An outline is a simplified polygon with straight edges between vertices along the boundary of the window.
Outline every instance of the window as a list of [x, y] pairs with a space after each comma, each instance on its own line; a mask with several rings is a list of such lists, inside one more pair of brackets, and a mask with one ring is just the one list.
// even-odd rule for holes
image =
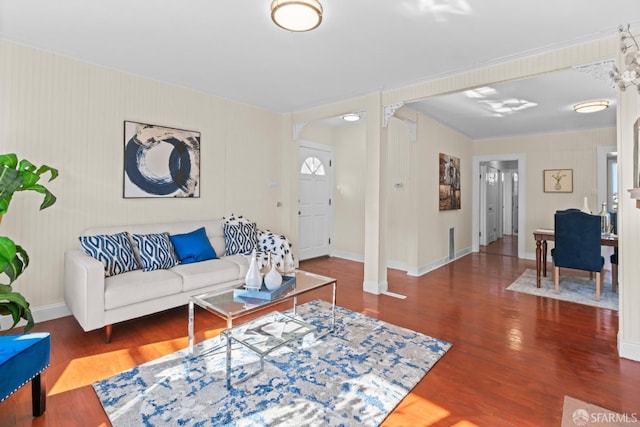
[[324, 166], [321, 161], [321, 160], [316, 157], [307, 157], [303, 163], [301, 169], [301, 174], [309, 175], [313, 175], [324, 176], [325, 172]]

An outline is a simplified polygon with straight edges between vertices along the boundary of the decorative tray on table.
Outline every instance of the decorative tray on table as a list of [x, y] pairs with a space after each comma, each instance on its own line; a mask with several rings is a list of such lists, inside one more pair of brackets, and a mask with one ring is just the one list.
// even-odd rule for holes
[[282, 276], [282, 284], [277, 288], [273, 290], [268, 290], [263, 283], [259, 290], [240, 288], [234, 289], [234, 299], [242, 303], [247, 298], [266, 300], [270, 301], [275, 299], [291, 288], [295, 283], [295, 276]]

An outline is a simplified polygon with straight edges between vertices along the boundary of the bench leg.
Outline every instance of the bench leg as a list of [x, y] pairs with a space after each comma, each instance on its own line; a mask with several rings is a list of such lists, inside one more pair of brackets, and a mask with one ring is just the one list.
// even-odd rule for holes
[[111, 342], [112, 330], [112, 325], [110, 324], [105, 326], [105, 343], [107, 343], [107, 344]]
[[45, 412], [46, 406], [46, 382], [43, 376], [43, 373], [39, 374], [31, 380], [32, 394], [32, 412], [34, 417], [41, 416]]

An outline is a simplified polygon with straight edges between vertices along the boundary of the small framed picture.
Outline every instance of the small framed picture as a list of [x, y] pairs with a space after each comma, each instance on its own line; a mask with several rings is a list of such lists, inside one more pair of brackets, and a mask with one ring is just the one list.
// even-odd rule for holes
[[573, 169], [551, 169], [543, 171], [543, 188], [545, 193], [573, 193]]

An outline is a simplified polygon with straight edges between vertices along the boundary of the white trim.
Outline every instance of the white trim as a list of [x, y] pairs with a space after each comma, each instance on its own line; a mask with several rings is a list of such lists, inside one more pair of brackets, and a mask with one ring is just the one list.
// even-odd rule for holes
[[350, 252], [342, 251], [333, 251], [331, 255], [330, 256], [343, 259], [357, 262], [364, 263], [364, 255], [362, 254]]
[[472, 247], [468, 247], [456, 253], [455, 258], [451, 259], [447, 256], [425, 266], [421, 267], [417, 269], [413, 268], [407, 270], [407, 275], [415, 277], [421, 276], [438, 268], [445, 265], [450, 263], [471, 253], [472, 253]]
[[375, 282], [377, 281], [363, 281], [363, 291], [378, 295], [385, 294], [388, 290], [388, 281]]
[[[327, 171], [329, 179], [329, 197], [332, 202], [329, 208], [328, 230], [327, 230], [329, 239], [328, 252], [329, 256], [332, 253], [334, 228], [335, 212], [334, 203], [335, 199], [334, 194], [335, 170], [335, 147], [329, 145], [306, 140], [299, 140], [298, 147], [298, 151], [302, 147], [314, 150], [328, 152], [331, 164]], [[300, 167], [299, 162], [295, 161], [298, 166], [296, 175], [299, 181]], [[298, 220], [298, 238], [300, 235], [300, 225]], [[296, 211], [299, 211], [299, 206], [296, 205]], [[299, 193], [297, 199], [299, 202]], [[301, 187], [298, 184], [298, 189]]]
[[400, 294], [388, 291], [386, 291], [381, 294], [383, 295], [390, 296], [399, 299], [406, 299], [407, 297], [407, 296]]
[[[395, 269], [405, 271], [407, 275], [416, 277], [421, 276], [440, 267], [472, 253], [472, 247], [468, 247], [456, 253], [455, 258], [451, 259], [448, 256], [422, 267], [418, 269], [414, 268], [409, 268], [406, 263], [394, 261], [388, 261], [387, 268]], [[360, 254], [348, 252], [336, 251], [330, 255], [334, 257], [357, 262], [364, 263], [364, 256]]]
[[[599, 212], [602, 205], [602, 203], [607, 203], [607, 184], [608, 180], [607, 165], [607, 153], [617, 151], [617, 146], [613, 145], [614, 146], [598, 146], [597, 149], [597, 204], [593, 209], [593, 213]], [[609, 205], [609, 210], [612, 208]], [[620, 190], [619, 195], [620, 197]]]
[[[526, 207], [525, 203], [526, 195], [526, 153], [514, 153], [512, 154], [499, 154], [474, 156], [472, 168], [473, 190], [472, 239], [472, 252], [479, 252], [479, 221], [478, 214], [480, 210], [480, 194], [479, 196], [480, 181], [479, 177], [480, 171], [480, 163], [491, 161], [518, 161], [518, 231], [519, 235], [525, 235], [526, 215]], [[518, 242], [518, 258], [525, 258], [525, 239], [519, 237]]]
[[[32, 313], [35, 323], [38, 323], [65, 317], [72, 314], [64, 303], [57, 303], [32, 309]], [[4, 316], [0, 316], [0, 330], [7, 330], [13, 323], [11, 316], [6, 315]], [[18, 323], [17, 328], [26, 325], [26, 321], [22, 320]]]
[[640, 361], [640, 343], [625, 342], [620, 340], [620, 332], [618, 335], [618, 351], [620, 357], [636, 361]]

